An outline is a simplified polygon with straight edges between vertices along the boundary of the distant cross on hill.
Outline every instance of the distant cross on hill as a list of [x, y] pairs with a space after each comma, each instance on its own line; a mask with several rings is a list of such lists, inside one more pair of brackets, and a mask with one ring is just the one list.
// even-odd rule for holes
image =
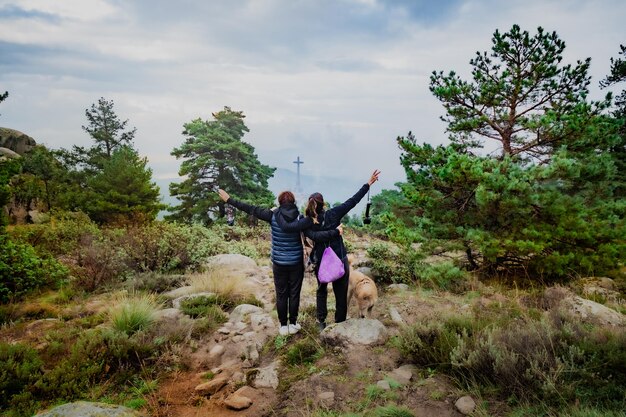
[[299, 194], [303, 191], [301, 190], [300, 175], [300, 165], [304, 163], [305, 162], [301, 161], [299, 156], [298, 156], [296, 161], [293, 161], [293, 163], [297, 165], [297, 177], [296, 188], [295, 190], [297, 194]]

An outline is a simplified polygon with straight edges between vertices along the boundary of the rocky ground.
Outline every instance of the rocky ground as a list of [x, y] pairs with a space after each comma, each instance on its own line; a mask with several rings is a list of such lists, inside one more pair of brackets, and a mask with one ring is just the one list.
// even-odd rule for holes
[[[362, 412], [390, 403], [406, 407], [413, 415], [438, 417], [461, 416], [474, 410], [474, 415], [506, 415], [507, 406], [499, 402], [473, 398], [459, 389], [446, 377], [428, 369], [419, 369], [407, 362], [390, 341], [402, 328], [418, 319], [456, 311], [460, 312], [478, 304], [482, 306], [506, 301], [505, 297], [495, 292], [484, 291], [478, 295], [469, 293], [463, 296], [424, 291], [400, 285], [379, 288], [379, 299], [374, 308], [372, 319], [350, 319], [342, 324], [331, 325], [320, 334], [314, 319], [316, 286], [314, 277], [307, 275], [303, 286], [300, 321], [303, 326], [301, 333], [286, 337], [278, 337], [278, 324], [274, 309], [274, 289], [270, 266], [259, 266], [252, 259], [239, 255], [221, 255], [210, 260], [214, 265], [245, 276], [264, 308], [245, 304], [236, 307], [225, 324], [192, 346], [186, 346], [184, 354], [188, 359], [188, 367], [160, 381], [158, 390], [151, 395], [144, 414], [164, 417], [299, 416], [328, 417]], [[597, 315], [602, 305], [575, 297], [565, 289], [554, 289], [545, 298], [557, 301], [568, 298], [581, 315]], [[184, 297], [194, 297], [189, 288], [180, 288], [166, 294], [171, 300], [171, 306], [163, 311], [161, 320], [172, 325], [185, 318], [177, 308]], [[312, 345], [319, 354], [311, 361], [296, 365], [285, 363], [285, 353], [294, 346]], [[625, 325], [624, 316], [608, 308], [609, 314], [606, 322], [613, 325]], [[329, 290], [329, 319], [333, 316], [334, 297]], [[357, 264], [364, 261], [364, 251], [356, 249]], [[53, 321], [39, 323], [43, 329], [57, 324]], [[356, 307], [353, 303], [348, 314], [356, 317]], [[20, 339], [29, 338], [28, 331]], [[601, 284], [597, 291], [606, 291]]]

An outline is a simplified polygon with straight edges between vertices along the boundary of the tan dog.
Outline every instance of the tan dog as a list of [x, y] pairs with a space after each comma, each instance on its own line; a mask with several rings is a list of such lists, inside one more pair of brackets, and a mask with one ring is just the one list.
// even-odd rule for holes
[[359, 311], [359, 317], [364, 318], [366, 317], [371, 318], [373, 307], [378, 298], [378, 294], [376, 285], [374, 281], [363, 273], [352, 268], [352, 264], [354, 261], [354, 256], [349, 254], [348, 259], [350, 265], [350, 269], [348, 293], [348, 309], [353, 295], [356, 299]]

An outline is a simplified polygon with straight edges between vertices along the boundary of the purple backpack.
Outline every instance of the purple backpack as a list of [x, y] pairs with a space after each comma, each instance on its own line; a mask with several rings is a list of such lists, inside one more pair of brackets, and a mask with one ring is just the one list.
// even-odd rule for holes
[[318, 274], [318, 278], [321, 283], [329, 283], [334, 281], [342, 277], [345, 273], [344, 266], [343, 262], [335, 253], [333, 249], [330, 246], [325, 249], [321, 259]]

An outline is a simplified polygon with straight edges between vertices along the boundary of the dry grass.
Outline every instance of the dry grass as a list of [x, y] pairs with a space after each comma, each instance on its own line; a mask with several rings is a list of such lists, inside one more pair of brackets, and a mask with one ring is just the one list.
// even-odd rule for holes
[[219, 268], [212, 268], [205, 272], [193, 274], [189, 276], [188, 283], [191, 288], [190, 293], [207, 292], [211, 292], [229, 299], [243, 298], [254, 294], [253, 288], [244, 276], [238, 275], [226, 270]]

